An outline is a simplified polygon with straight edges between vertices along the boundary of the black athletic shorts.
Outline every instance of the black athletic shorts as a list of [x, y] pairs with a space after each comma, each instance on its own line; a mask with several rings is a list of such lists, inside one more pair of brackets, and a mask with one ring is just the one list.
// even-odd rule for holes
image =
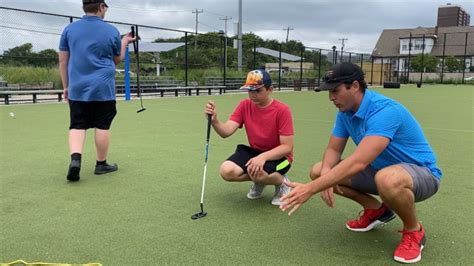
[[[250, 159], [257, 156], [262, 153], [262, 152], [245, 145], [239, 144], [236, 149], [234, 154], [231, 155], [227, 160], [233, 162], [239, 166], [243, 169], [244, 173], [247, 173], [247, 168], [245, 165]], [[269, 161], [265, 163], [263, 168], [266, 173], [269, 174], [277, 172], [283, 175], [288, 172], [291, 166], [290, 162], [288, 161], [286, 157], [277, 160]]]
[[69, 129], [84, 129], [95, 128], [99, 129], [108, 130], [109, 129], [114, 118], [117, 113], [115, 100], [111, 101], [95, 101], [91, 102], [77, 101], [69, 100], [70, 116], [70, 125]]

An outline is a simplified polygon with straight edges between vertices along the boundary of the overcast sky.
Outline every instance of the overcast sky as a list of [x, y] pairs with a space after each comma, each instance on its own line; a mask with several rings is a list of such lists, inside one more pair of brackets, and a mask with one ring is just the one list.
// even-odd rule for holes
[[[265, 39], [285, 40], [287, 27], [293, 28], [289, 34], [289, 39], [301, 41], [305, 46], [328, 49], [335, 45], [339, 48], [341, 44], [340, 38], [347, 38], [345, 45], [346, 51], [371, 53], [383, 29], [433, 27], [436, 23], [438, 7], [449, 1], [429, 0], [264, 0], [243, 0], [243, 32], [253, 32]], [[195, 15], [191, 10], [204, 10], [199, 15], [198, 32], [204, 32], [224, 30], [224, 16], [233, 17], [228, 22], [228, 35], [234, 35], [234, 25], [238, 20], [238, 0], [166, 0], [162, 1], [140, 0], [105, 0], [110, 7], [105, 20], [117, 21], [192, 31], [195, 31]], [[68, 22], [68, 20], [35, 15], [0, 11], [0, 52], [25, 41], [38, 42], [35, 46], [37, 51], [52, 45], [57, 49], [56, 43], [63, 28]], [[81, 0], [0, 0], [0, 6], [9, 7], [82, 17]], [[474, 1], [460, 0], [450, 2], [460, 6], [470, 14], [474, 16]], [[161, 31], [143, 34], [144, 39], [150, 41], [158, 37], [175, 37], [179, 35]], [[127, 31], [129, 27], [118, 27], [121, 32]]]

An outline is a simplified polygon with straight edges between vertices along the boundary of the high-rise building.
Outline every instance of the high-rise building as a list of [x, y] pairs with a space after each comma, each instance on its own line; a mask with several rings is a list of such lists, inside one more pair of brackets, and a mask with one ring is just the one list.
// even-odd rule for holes
[[438, 12], [437, 25], [439, 27], [462, 26], [470, 26], [470, 15], [463, 9], [459, 6], [455, 5], [450, 5], [452, 4], [448, 3], [447, 4], [438, 8]]

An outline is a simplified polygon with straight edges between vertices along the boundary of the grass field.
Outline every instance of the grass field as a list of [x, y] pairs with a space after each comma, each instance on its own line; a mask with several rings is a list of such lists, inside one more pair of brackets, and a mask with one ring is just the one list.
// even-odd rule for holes
[[[246, 94], [233, 95], [145, 99], [146, 112], [135, 114], [140, 102], [118, 102], [118, 114], [112, 128], [112, 140], [108, 161], [118, 163], [120, 171], [102, 176], [94, 176], [95, 153], [91, 131], [85, 144], [80, 183], [67, 183], [65, 177], [69, 160], [67, 138], [69, 118], [67, 104], [10, 105], [0, 107], [0, 263], [17, 260], [74, 263], [98, 262], [108, 265], [205, 264], [286, 265], [290, 264], [321, 265], [378, 265], [395, 264], [392, 254], [402, 235], [397, 232], [402, 226], [399, 219], [368, 233], [354, 233], [345, 229], [344, 222], [359, 215], [360, 207], [346, 199], [336, 198], [336, 209], [327, 208], [317, 194], [291, 217], [270, 204], [274, 188], [267, 187], [264, 199], [252, 201], [245, 197], [251, 183], [226, 183], [219, 177], [218, 167], [233, 151], [237, 143], [247, 143], [243, 129], [225, 141], [212, 131], [205, 199], [206, 218], [194, 221], [189, 217], [199, 209], [204, 154], [206, 121], [203, 112], [204, 103], [210, 98], [217, 102], [220, 119], [227, 119], [235, 106]], [[418, 213], [427, 233], [427, 243], [421, 264], [467, 265], [473, 262], [474, 224], [473, 206], [474, 198], [473, 152], [474, 148], [474, 86], [425, 85], [420, 89], [410, 86], [397, 90], [376, 90], [401, 102], [410, 109], [421, 124], [438, 158], [438, 164], [444, 174], [439, 192], [432, 198], [417, 205]], [[295, 124], [295, 161], [288, 175], [292, 181], [307, 182], [309, 167], [321, 159], [331, 131], [336, 110], [329, 101], [327, 92], [275, 92], [273, 96], [291, 106]], [[353, 151], [352, 143], [346, 151]], [[14, 112], [15, 118], [10, 117], [9, 112]]]

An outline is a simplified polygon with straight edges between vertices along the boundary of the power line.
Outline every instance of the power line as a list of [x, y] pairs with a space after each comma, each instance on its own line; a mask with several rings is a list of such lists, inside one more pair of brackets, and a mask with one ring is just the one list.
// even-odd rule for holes
[[214, 27], [201, 22], [198, 22], [198, 24], [205, 26], [209, 28], [211, 28], [215, 30], [219, 31], [220, 29]]
[[[143, 7], [134, 7], [119, 5], [114, 5], [110, 7], [113, 9], [120, 9], [134, 11], [143, 12]], [[151, 7], [147, 7], [146, 10], [149, 10], [157, 12], [169, 12], [173, 13], [184, 12], [189, 12], [189, 10], [167, 10], [159, 9]]]

